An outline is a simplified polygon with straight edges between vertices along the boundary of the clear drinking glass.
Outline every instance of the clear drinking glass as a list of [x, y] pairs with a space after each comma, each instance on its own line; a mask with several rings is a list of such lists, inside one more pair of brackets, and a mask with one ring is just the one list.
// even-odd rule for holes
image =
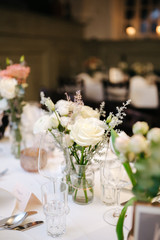
[[47, 231], [48, 235], [52, 236], [53, 237], [58, 237], [64, 234], [66, 230], [66, 216], [68, 213], [68, 199], [67, 201], [68, 195], [68, 187], [66, 183], [58, 179], [54, 181], [50, 181], [42, 185], [42, 198], [44, 214], [45, 214], [46, 218]]
[[120, 214], [121, 213], [120, 198], [120, 192], [122, 188], [128, 184], [128, 183], [125, 179], [125, 172], [123, 166], [118, 158], [113, 158], [115, 159], [109, 159], [105, 161], [103, 170], [104, 172], [104, 176], [107, 180], [110, 186], [114, 189], [115, 193], [115, 207], [114, 207], [110, 209], [105, 212], [103, 217], [106, 222], [112, 225], [116, 225]]
[[110, 185], [109, 176], [109, 168], [105, 168], [106, 166], [105, 160], [104, 162], [103, 160], [100, 164], [100, 186], [101, 198], [102, 202], [109, 206], [113, 205], [114, 203], [115, 205], [115, 189], [111, 183]]

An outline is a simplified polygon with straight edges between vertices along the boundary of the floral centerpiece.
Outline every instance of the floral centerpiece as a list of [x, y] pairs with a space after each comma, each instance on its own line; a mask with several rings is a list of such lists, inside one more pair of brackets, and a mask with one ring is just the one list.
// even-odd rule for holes
[[[59, 100], [55, 105], [50, 98], [46, 98], [42, 92], [41, 95], [41, 104], [45, 105], [48, 111], [45, 115], [38, 119], [34, 127], [34, 133], [50, 132], [53, 137], [59, 146], [64, 152], [64, 141], [59, 139], [65, 139], [65, 143], [69, 151], [70, 160], [69, 161], [70, 166], [69, 168], [73, 173], [78, 175], [78, 186], [73, 193], [75, 202], [78, 198], [78, 189], [83, 186], [83, 197], [81, 197], [81, 204], [89, 202], [88, 194], [93, 192], [93, 188], [91, 184], [86, 179], [87, 177], [86, 170], [91, 164], [96, 153], [100, 154], [101, 150], [105, 147], [109, 138], [111, 130], [121, 123], [123, 118], [125, 114], [124, 111], [129, 102], [124, 103], [122, 107], [116, 109], [118, 110], [117, 114], [110, 113], [108, 117], [103, 120], [100, 119], [100, 117], [105, 116], [104, 103], [102, 103], [99, 110], [98, 109], [94, 110], [93, 108], [84, 105], [80, 92], [81, 91], [77, 91], [72, 102], [67, 94], [67, 100]], [[62, 134], [62, 138], [57, 137], [57, 132]], [[87, 194], [87, 188], [89, 192]]]
[[85, 61], [83, 65], [84, 65], [85, 71], [87, 73], [92, 76], [94, 75], [94, 73], [98, 72], [102, 72], [104, 70], [104, 66], [102, 60], [94, 56], [93, 56], [91, 57], [90, 57], [86, 60]]
[[[133, 136], [130, 137], [124, 133], [119, 136], [113, 129], [112, 132], [112, 138], [115, 151], [119, 158], [121, 159], [133, 186], [132, 191], [135, 196], [127, 202], [122, 211], [117, 224], [117, 235], [119, 240], [123, 240], [123, 223], [128, 206], [132, 205], [136, 201], [149, 202], [151, 203], [155, 197], [157, 197], [158, 193], [160, 189], [160, 128], [153, 128], [149, 130], [149, 125], [145, 122], [136, 122], [133, 126]], [[132, 163], [133, 167], [130, 167]]]
[[7, 63], [8, 65], [6, 69], [0, 71], [0, 109], [9, 115], [9, 119], [10, 123], [11, 133], [13, 141], [12, 147], [12, 151], [15, 156], [15, 157], [19, 158], [20, 154], [21, 142], [22, 137], [20, 128], [21, 118], [22, 110], [23, 112], [24, 100], [25, 90], [27, 86], [26, 80], [30, 72], [30, 68], [25, 66], [24, 56], [23, 55], [20, 59], [20, 63], [18, 64], [12, 64], [11, 60], [7, 59]]
[[151, 62], [145, 63], [137, 62], [135, 62], [131, 64], [130, 69], [133, 75], [139, 75], [146, 76], [146, 75], [154, 72], [154, 66]]

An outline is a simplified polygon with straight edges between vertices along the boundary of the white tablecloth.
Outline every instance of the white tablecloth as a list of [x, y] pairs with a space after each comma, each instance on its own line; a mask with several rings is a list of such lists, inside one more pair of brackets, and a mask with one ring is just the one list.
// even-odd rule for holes
[[[95, 195], [94, 199], [92, 203], [84, 206], [76, 204], [72, 201], [72, 197], [70, 195], [68, 198], [70, 210], [69, 214], [67, 216], [67, 228], [66, 232], [63, 236], [58, 239], [63, 240], [117, 240], [116, 234], [115, 227], [108, 224], [103, 220], [103, 215], [106, 210], [110, 208], [103, 203], [100, 198], [100, 189], [99, 174], [98, 170], [95, 174]], [[9, 142], [4, 139], [0, 141], [0, 170], [5, 168], [9, 169], [7, 173], [2, 177], [0, 177], [0, 187], [5, 189], [12, 193], [13, 193], [16, 187], [22, 187], [23, 191], [28, 190], [34, 193], [41, 201], [41, 186], [42, 182], [47, 181], [37, 173], [30, 173], [26, 172], [22, 169], [20, 165], [20, 161], [16, 159], [11, 155]], [[24, 232], [31, 237], [31, 240], [49, 240], [54, 238], [47, 236], [45, 223], [41, 225]], [[125, 239], [131, 226], [132, 218], [132, 207], [128, 211], [127, 216], [125, 220], [125, 225], [124, 229]], [[34, 209], [38, 211], [38, 214], [29, 217], [29, 220], [45, 220], [42, 207], [41, 205], [38, 205], [36, 209]], [[123, 201], [130, 198], [130, 194], [124, 191], [121, 195], [121, 201]]]

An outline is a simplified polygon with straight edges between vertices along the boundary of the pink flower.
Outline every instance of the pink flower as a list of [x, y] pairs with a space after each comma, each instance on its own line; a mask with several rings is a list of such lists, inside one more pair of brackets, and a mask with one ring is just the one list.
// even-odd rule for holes
[[12, 64], [14, 65], [7, 66], [6, 70], [4, 70], [0, 71], [0, 75], [1, 77], [5, 76], [13, 78], [16, 78], [19, 84], [25, 83], [26, 82], [26, 78], [27, 78], [30, 72], [30, 67], [23, 66], [20, 64]]

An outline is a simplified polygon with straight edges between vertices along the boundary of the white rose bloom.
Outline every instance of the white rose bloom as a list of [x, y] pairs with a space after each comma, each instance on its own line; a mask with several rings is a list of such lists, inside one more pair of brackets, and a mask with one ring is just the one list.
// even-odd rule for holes
[[101, 121], [95, 118], [79, 118], [74, 124], [70, 126], [71, 131], [70, 134], [71, 139], [75, 141], [78, 145], [83, 146], [87, 146], [92, 145], [92, 146], [96, 145], [99, 141], [101, 141], [104, 134], [104, 123]]
[[146, 152], [148, 148], [148, 142], [145, 138], [144, 136], [137, 134], [138, 135], [133, 135], [130, 139], [130, 145], [129, 143], [130, 151], [131, 151], [136, 154], [143, 152]]
[[154, 143], [160, 142], [160, 128], [153, 128], [150, 130], [149, 131], [147, 135], [147, 139], [150, 141], [156, 142]]
[[52, 115], [50, 115], [50, 117], [52, 121], [52, 128], [57, 128], [59, 124], [59, 120], [60, 118], [58, 114], [59, 113], [54, 113], [56, 112], [52, 113]]
[[71, 118], [67, 117], [64, 116], [60, 118], [61, 125], [64, 127], [67, 127], [70, 121], [70, 119]]
[[148, 132], [149, 128], [148, 123], [143, 121], [141, 121], [143, 122], [139, 121], [137, 122], [133, 125], [133, 129], [132, 129], [134, 134], [140, 134], [144, 135]]
[[16, 96], [16, 92], [17, 80], [13, 78], [3, 77], [4, 78], [0, 79], [0, 95], [5, 98], [8, 99], [12, 99]]
[[58, 121], [56, 116], [54, 115], [56, 114], [51, 114], [53, 115], [45, 115], [39, 118], [35, 123], [33, 128], [33, 132], [34, 134], [43, 133], [47, 131], [48, 129], [55, 128], [57, 127], [59, 122]]
[[124, 133], [125, 132], [121, 133], [119, 137], [117, 137], [115, 142], [115, 146], [118, 151], [122, 153], [127, 153], [129, 150], [130, 137], [126, 134]]
[[3, 111], [7, 110], [9, 106], [8, 107], [8, 103], [6, 99], [4, 98], [2, 99], [0, 99], [0, 113], [4, 112]]
[[90, 118], [91, 117], [99, 119], [100, 115], [97, 111], [92, 108], [88, 106], [82, 106], [80, 112], [80, 113], [83, 118]]
[[65, 146], [69, 147], [73, 145], [73, 143], [74, 143], [72, 139], [71, 139], [69, 134], [66, 134], [65, 137], [65, 141], [64, 139], [65, 143]]
[[58, 103], [55, 104], [55, 108], [57, 111], [61, 116], [67, 116], [71, 110], [72, 112], [73, 110], [74, 103], [69, 101], [64, 100], [60, 100], [56, 102]]

